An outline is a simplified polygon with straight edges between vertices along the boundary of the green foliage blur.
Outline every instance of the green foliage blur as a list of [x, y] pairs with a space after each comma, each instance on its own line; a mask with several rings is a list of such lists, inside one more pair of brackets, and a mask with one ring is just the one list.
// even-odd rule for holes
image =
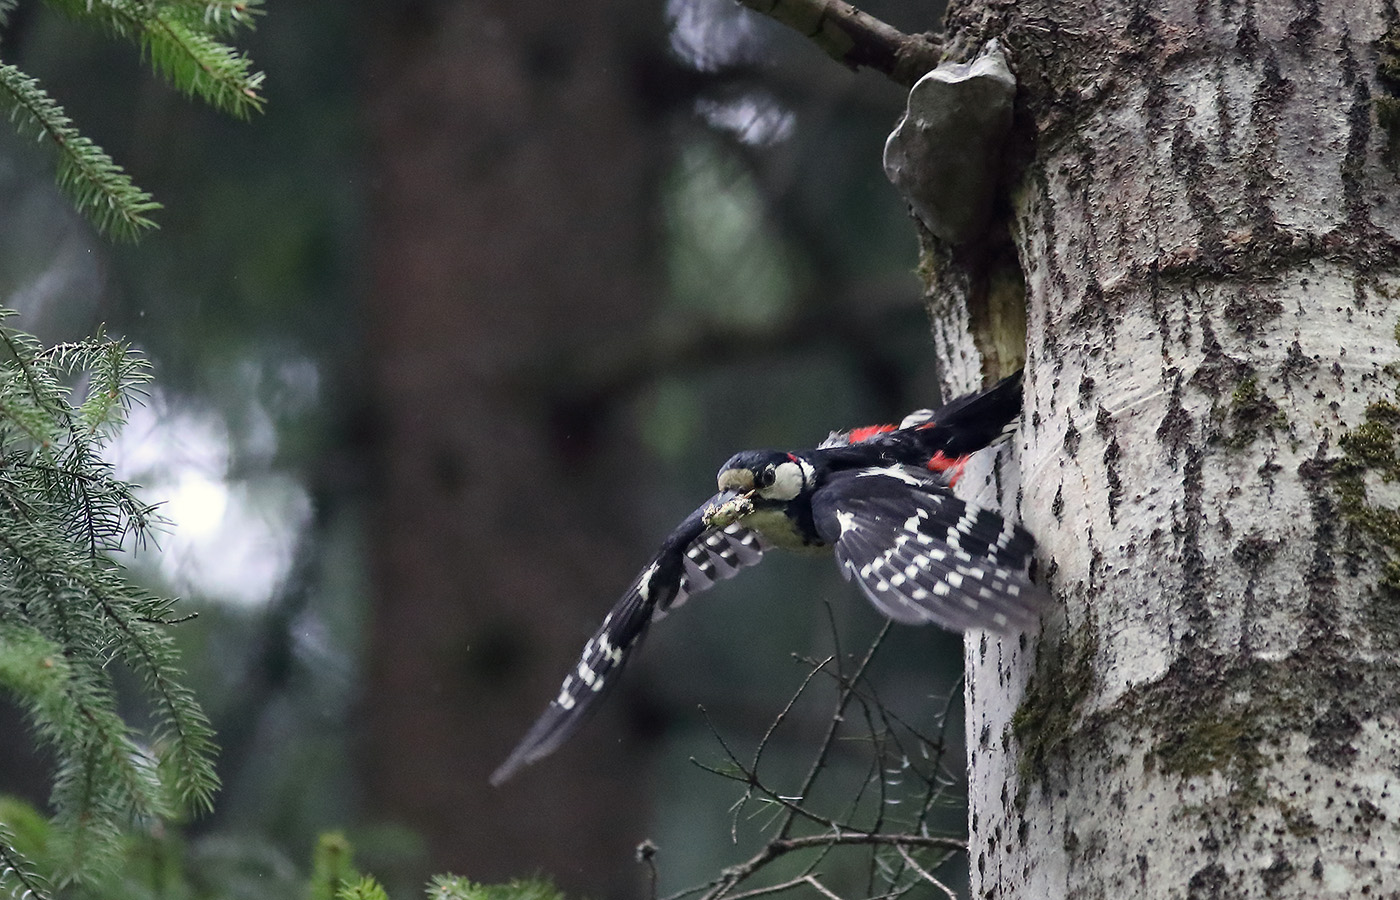
[[[72, 900], [389, 900], [389, 893], [370, 875], [361, 873], [354, 865], [354, 849], [341, 832], [320, 835], [308, 869], [302, 870], [276, 858], [255, 841], [186, 839], [172, 830], [153, 828], [126, 833], [120, 840], [106, 877], [98, 885], [79, 883], [66, 887], [63, 896]], [[55, 825], [33, 807], [17, 799], [0, 795], [0, 820], [12, 823], [16, 846], [41, 869], [58, 865], [56, 855], [63, 839]], [[429, 900], [563, 900], [563, 895], [545, 880], [524, 879], [501, 885], [481, 885], [456, 876], [436, 876], [423, 891]], [[23, 890], [13, 896], [25, 897]]]

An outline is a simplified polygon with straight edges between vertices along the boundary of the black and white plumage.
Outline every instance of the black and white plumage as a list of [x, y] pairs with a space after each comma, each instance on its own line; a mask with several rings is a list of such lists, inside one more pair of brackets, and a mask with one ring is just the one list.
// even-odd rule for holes
[[1021, 407], [1021, 376], [1019, 372], [983, 392], [959, 398], [935, 411], [920, 410], [896, 426], [875, 426], [834, 434], [815, 449], [798, 451], [754, 450], [736, 454], [718, 472], [719, 492], [690, 514], [668, 537], [601, 624], [549, 706], [490, 780], [499, 785], [521, 768], [558, 749], [612, 685], [652, 623], [688, 597], [761, 561], [764, 553], [774, 548], [833, 550], [844, 577], [855, 581], [877, 609], [899, 623], [932, 623], [957, 631], [979, 628], [1008, 633], [1034, 628], [1048, 596], [1029, 579], [1035, 540], [1023, 528], [956, 498], [950, 490], [970, 455], [1002, 439], [1014, 430]]

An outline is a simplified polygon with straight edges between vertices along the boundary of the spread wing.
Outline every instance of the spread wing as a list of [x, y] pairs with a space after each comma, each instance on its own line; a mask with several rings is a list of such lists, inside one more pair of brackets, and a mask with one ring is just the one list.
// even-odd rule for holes
[[706, 527], [703, 514], [733, 495], [720, 493], [697, 509], [673, 531], [651, 562], [638, 575], [586, 644], [573, 670], [565, 677], [559, 692], [503, 764], [490, 776], [492, 785], [500, 785], [521, 768], [551, 754], [571, 736], [610, 689], [644, 637], [649, 624], [686, 599], [762, 560], [764, 546], [756, 534], [735, 522], [723, 528]]
[[834, 473], [812, 500], [817, 531], [833, 545], [844, 576], [856, 582], [879, 611], [902, 624], [933, 622], [956, 632], [979, 627], [1008, 634], [1034, 627], [1049, 596], [1028, 577], [1035, 542], [1029, 533], [995, 513], [970, 505], [953, 495], [937, 477], [924, 468], [899, 465]]

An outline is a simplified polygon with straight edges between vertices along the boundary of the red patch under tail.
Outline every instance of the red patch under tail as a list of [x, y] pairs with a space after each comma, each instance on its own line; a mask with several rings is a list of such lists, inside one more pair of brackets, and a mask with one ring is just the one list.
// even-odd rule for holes
[[955, 485], [962, 476], [967, 462], [970, 456], [966, 455], [951, 457], [945, 456], [942, 451], [938, 451], [926, 464], [927, 468], [932, 471], [947, 473], [949, 486]]

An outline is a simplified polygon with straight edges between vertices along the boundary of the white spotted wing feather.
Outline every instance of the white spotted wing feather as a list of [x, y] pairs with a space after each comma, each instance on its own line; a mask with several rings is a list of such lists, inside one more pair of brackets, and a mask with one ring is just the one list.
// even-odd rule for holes
[[833, 545], [844, 576], [856, 582], [878, 610], [896, 621], [911, 624], [932, 622], [953, 630], [981, 629], [1010, 633], [1035, 627], [1047, 596], [1028, 577], [1035, 542], [1025, 530], [990, 511], [975, 507], [957, 498], [930, 473], [912, 467], [898, 466], [837, 473], [819, 492], [812, 505], [818, 530]]

